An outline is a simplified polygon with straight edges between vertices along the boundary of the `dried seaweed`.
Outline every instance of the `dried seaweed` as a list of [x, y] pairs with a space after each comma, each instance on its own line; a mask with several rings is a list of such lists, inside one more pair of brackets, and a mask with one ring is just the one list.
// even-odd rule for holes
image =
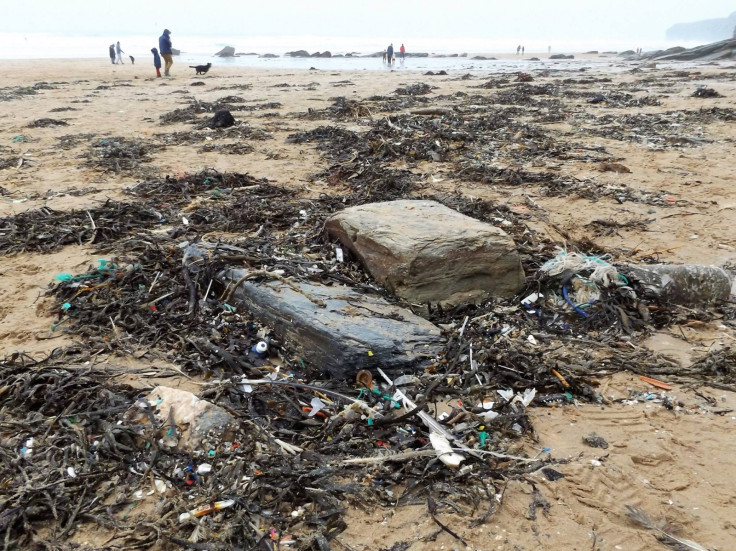
[[125, 171], [142, 170], [141, 163], [150, 162], [152, 158], [147, 145], [140, 140], [120, 137], [101, 138], [90, 146], [84, 156], [86, 160], [84, 165], [105, 172], [119, 173]]
[[33, 121], [26, 127], [33, 128], [57, 127], [62, 126], [68, 126], [68, 123], [62, 120], [55, 119], [49, 118], [42, 118]]

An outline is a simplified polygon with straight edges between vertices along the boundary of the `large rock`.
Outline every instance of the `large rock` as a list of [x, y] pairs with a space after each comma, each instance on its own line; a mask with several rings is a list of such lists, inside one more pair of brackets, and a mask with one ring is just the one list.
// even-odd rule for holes
[[[424, 366], [440, 351], [442, 343], [440, 330], [429, 322], [405, 309], [390, 304], [382, 299], [359, 293], [347, 287], [294, 282], [299, 291], [280, 281], [257, 283], [246, 281], [234, 293], [233, 303], [243, 306], [262, 322], [272, 327], [279, 338], [293, 346], [303, 359], [325, 370], [338, 379], [353, 378], [359, 370], [380, 367], [385, 370], [396, 372]], [[221, 273], [217, 278], [225, 285], [238, 280], [248, 272], [238, 269], [230, 269]]]
[[697, 306], [708, 305], [728, 300], [731, 293], [732, 282], [727, 272], [721, 268], [711, 266], [655, 264], [657, 265], [635, 266], [628, 265], [621, 267], [619, 271], [628, 278], [641, 284], [647, 292], [647, 297], [658, 301], [689, 306]]
[[223, 48], [223, 49], [213, 55], [215, 55], [221, 57], [234, 57], [235, 55], [235, 48], [230, 46], [227, 46]]
[[305, 50], [299, 50], [295, 51], [287, 52], [283, 55], [287, 56], [292, 57], [310, 57], [310, 53]]
[[736, 40], [732, 39], [725, 40], [688, 49], [680, 48], [673, 48], [664, 51], [648, 53], [646, 57], [653, 59], [662, 60], [692, 61], [696, 60], [701, 61], [710, 61], [720, 59], [731, 59], [735, 57], [736, 51]]
[[432, 303], [455, 304], [471, 303], [492, 296], [511, 297], [524, 288], [525, 278], [518, 252], [512, 239], [501, 229], [461, 214], [439, 203], [432, 201], [402, 200], [369, 204], [345, 209], [327, 220], [326, 229], [356, 255], [375, 278], [395, 294], [413, 303]]
[[[206, 452], [219, 446], [221, 442], [231, 439], [237, 427], [235, 419], [221, 407], [199, 398], [190, 392], [163, 386], [158, 386], [149, 393], [145, 399], [158, 426], [161, 427], [163, 445], [167, 447], [176, 447], [181, 450]], [[137, 422], [150, 425], [150, 419], [143, 402], [138, 402], [126, 413], [126, 419], [131, 422]], [[176, 426], [176, 432], [170, 430], [171, 419]]]

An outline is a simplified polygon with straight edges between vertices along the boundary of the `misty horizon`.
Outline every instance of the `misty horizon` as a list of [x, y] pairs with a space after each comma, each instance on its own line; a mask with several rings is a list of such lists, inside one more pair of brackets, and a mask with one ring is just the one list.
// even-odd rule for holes
[[45, 33], [70, 36], [104, 36], [159, 35], [164, 28], [170, 28], [176, 46], [177, 37], [279, 37], [298, 36], [354, 38], [358, 40], [392, 36], [407, 41], [418, 38], [425, 40], [478, 41], [524, 40], [537, 44], [558, 41], [588, 43], [630, 42], [634, 46], [641, 42], [663, 42], [668, 28], [675, 24], [729, 16], [734, 10], [733, 1], [711, 0], [705, 5], [674, 5], [663, 0], [582, 3], [575, 0], [559, 0], [555, 3], [533, 0], [511, 6], [496, 1], [456, 0], [450, 10], [447, 3], [429, 0], [419, 3], [378, 0], [368, 3], [355, 0], [322, 0], [318, 5], [284, 0], [273, 0], [266, 4], [241, 5], [213, 0], [203, 10], [201, 2], [182, 0], [173, 7], [133, 0], [123, 3], [102, 3], [90, 0], [76, 0], [72, 3], [38, 0], [24, 4], [2, 0], [0, 6], [5, 5], [0, 31], [8, 33]]

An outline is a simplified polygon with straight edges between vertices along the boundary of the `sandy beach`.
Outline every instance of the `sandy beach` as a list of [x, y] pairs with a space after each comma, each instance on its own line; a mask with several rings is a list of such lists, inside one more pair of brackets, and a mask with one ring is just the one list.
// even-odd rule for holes
[[[102, 59], [0, 61], [0, 190], [3, 222], [0, 228], [0, 352], [40, 361], [53, 352], [68, 348], [70, 361], [110, 370], [117, 382], [143, 390], [160, 382], [198, 392], [208, 375], [171, 376], [154, 372], [179, 363], [169, 356], [109, 341], [105, 353], [90, 336], [59, 328], [59, 306], [48, 292], [59, 274], [82, 274], [107, 255], [103, 251], [126, 238], [169, 235], [171, 248], [201, 232], [192, 221], [177, 234], [182, 215], [194, 221], [211, 196], [192, 197], [177, 217], [153, 228], [122, 221], [119, 229], [106, 226], [90, 214], [108, 202], [136, 202], [128, 191], [144, 182], [208, 172], [245, 174], [289, 190], [294, 199], [307, 201], [352, 194], [351, 181], [337, 170], [352, 160], [338, 157], [339, 141], [295, 140], [292, 136], [330, 126], [361, 134], [387, 119], [419, 144], [413, 150], [386, 156], [386, 166], [409, 176], [415, 184], [407, 197], [447, 196], [491, 202], [526, 229], [512, 234], [517, 242], [538, 240], [564, 248], [587, 244], [586, 254], [609, 254], [613, 260], [736, 267], [736, 204], [733, 146], [736, 139], [736, 83], [733, 63], [692, 65], [656, 64], [577, 54], [580, 65], [563, 71], [552, 60], [530, 67], [531, 82], [517, 82], [517, 74], [486, 73], [431, 75], [410, 71], [265, 70], [215, 66], [203, 77], [176, 60], [170, 78], [157, 78], [148, 59], [120, 66]], [[672, 527], [661, 529], [712, 550], [729, 550], [735, 537], [733, 478], [736, 474], [736, 397], [732, 383], [672, 382], [675, 409], [664, 407], [661, 392], [630, 370], [615, 370], [589, 345], [579, 348], [583, 376], [605, 399], [529, 408], [532, 430], [505, 448], [505, 454], [551, 458], [562, 479], [550, 480], [539, 471], [495, 479], [496, 497], [470, 506], [447, 499], [435, 517], [459, 537], [439, 529], [423, 496], [400, 506], [361, 507], [346, 498], [345, 529], [330, 542], [330, 549], [416, 551], [445, 549], [510, 550], [555, 549], [640, 551], [667, 548], [659, 531], [633, 523], [624, 506], [636, 507]], [[684, 368], [713, 353], [728, 353], [736, 338], [733, 308], [705, 315], [695, 308], [681, 311], [671, 324], [625, 335], [620, 348], [643, 356], [661, 354]], [[44, 241], [41, 214], [27, 240], [11, 232], [15, 216], [32, 213], [86, 212], [94, 227], [56, 247], [54, 233]], [[505, 138], [470, 149], [447, 133], [423, 145], [411, 120], [441, 119], [452, 114], [463, 118], [455, 132], [479, 132], [476, 120]], [[58, 539], [59, 549], [75, 543], [80, 549], [125, 548], [112, 528], [97, 525], [90, 516], [80, 519]], [[122, 498], [115, 503], [120, 518], [143, 523], [159, 514], [156, 503], [124, 510]], [[214, 104], [231, 109], [237, 124], [229, 129], [206, 128]], [[132, 157], [104, 157], [112, 143], [138, 152]], [[606, 440], [606, 449], [590, 447], [582, 440], [593, 432]], [[528, 350], [534, 356], [566, 343], [551, 340]], [[0, 439], [7, 448], [16, 429], [0, 422]], [[60, 532], [49, 524], [32, 524], [39, 538]], [[176, 549], [184, 547], [162, 537], [147, 548]], [[722, 97], [693, 97], [699, 86], [715, 89]], [[397, 94], [395, 90], [425, 84], [427, 93]], [[471, 526], [471, 521], [495, 506], [486, 522]], [[200, 540], [216, 548], [217, 538], [211, 533]], [[585, 65], [585, 60], [610, 60], [610, 64]], [[94, 238], [118, 232], [103, 243]], [[396, 479], [396, 493], [407, 489]]]

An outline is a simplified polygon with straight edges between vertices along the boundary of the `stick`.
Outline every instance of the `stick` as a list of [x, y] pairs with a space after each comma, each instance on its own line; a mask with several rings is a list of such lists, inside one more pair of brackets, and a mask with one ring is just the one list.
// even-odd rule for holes
[[679, 245], [663, 249], [651, 251], [646, 253], [640, 253], [632, 257], [632, 258], [636, 259], [656, 255], [661, 253], [670, 252], [677, 249], [683, 248], [686, 245], [682, 244], [683, 245]]
[[148, 294], [149, 294], [153, 291], [152, 290], [156, 284], [162, 272], [158, 271], [157, 272], [153, 282], [149, 288], [148, 290]]
[[390, 461], [407, 461], [419, 457], [436, 456], [436, 452], [433, 450], [426, 449], [428, 450], [416, 450], [388, 455], [362, 458], [356, 458], [343, 460], [340, 464], [347, 465], [357, 465], [383, 463]]

